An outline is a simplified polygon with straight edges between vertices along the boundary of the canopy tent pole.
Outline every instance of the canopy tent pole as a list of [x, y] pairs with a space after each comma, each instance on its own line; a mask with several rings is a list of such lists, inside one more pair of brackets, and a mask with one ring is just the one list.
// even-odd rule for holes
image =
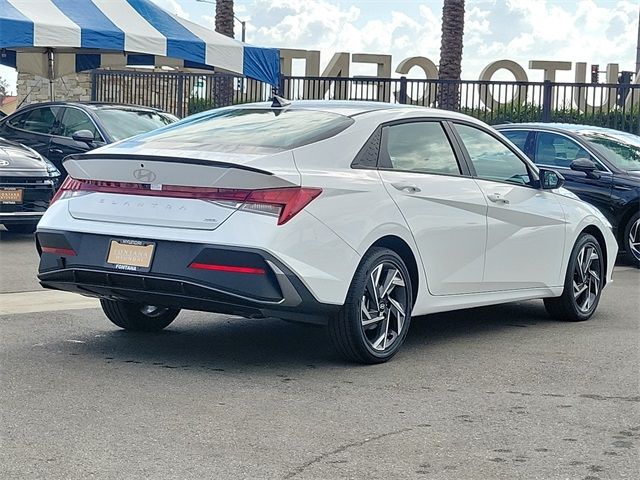
[[50, 101], [55, 101], [55, 95], [54, 72], [54, 50], [51, 48], [47, 48], [46, 53], [47, 51], [48, 71], [49, 89], [49, 93]]

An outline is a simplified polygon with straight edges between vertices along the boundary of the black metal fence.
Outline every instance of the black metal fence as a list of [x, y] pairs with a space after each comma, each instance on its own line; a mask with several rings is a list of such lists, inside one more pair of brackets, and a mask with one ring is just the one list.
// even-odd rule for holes
[[124, 103], [148, 106], [162, 109], [179, 117], [183, 117], [204, 110], [226, 105], [269, 100], [272, 90], [271, 86], [257, 81], [226, 74], [202, 74], [179, 72], [149, 72], [129, 71], [95, 70], [92, 74], [92, 101]]
[[[492, 124], [511, 122], [566, 122], [603, 126], [640, 134], [640, 84], [598, 84], [553, 82], [453, 81], [399, 78], [339, 77], [291, 77], [281, 77], [279, 95], [289, 99], [368, 100], [436, 107], [446, 104], [450, 106], [452, 96], [456, 110]], [[201, 74], [177, 72], [142, 72], [97, 70], [93, 74], [92, 99], [100, 101], [131, 103], [161, 108], [180, 117], [206, 109], [233, 104], [268, 100], [271, 95], [271, 86], [249, 79], [220, 74]]]

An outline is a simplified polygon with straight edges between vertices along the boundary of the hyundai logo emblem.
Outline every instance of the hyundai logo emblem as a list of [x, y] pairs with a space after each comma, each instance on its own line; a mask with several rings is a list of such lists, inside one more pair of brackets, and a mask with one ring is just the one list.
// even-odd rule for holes
[[133, 171], [133, 175], [135, 179], [143, 183], [152, 183], [156, 180], [157, 176], [154, 172], [148, 169], [140, 168], [142, 169], [137, 169]]
[[5, 160], [0, 160], [0, 166], [7, 166], [11, 163], [9, 161]]

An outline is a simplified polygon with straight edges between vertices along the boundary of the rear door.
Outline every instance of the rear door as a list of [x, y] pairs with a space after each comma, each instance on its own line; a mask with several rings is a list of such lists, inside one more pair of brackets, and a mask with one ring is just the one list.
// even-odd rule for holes
[[482, 192], [474, 180], [467, 175], [466, 165], [459, 162], [445, 125], [438, 121], [410, 121], [384, 127], [379, 162], [379, 171], [386, 189], [395, 201], [413, 233], [426, 272], [430, 293], [437, 295], [457, 294], [482, 291], [486, 234], [486, 219], [487, 203]]
[[62, 108], [56, 105], [46, 105], [34, 108], [30, 108], [24, 112], [16, 114], [4, 122], [2, 136], [27, 146], [35, 150], [40, 154], [48, 158], [51, 133], [55, 126]]
[[477, 183], [488, 202], [488, 230], [484, 284], [487, 291], [509, 290], [562, 285], [561, 268], [565, 236], [565, 216], [560, 204], [554, 193], [537, 188], [537, 180], [526, 162], [496, 135], [480, 127], [464, 124], [455, 124], [455, 129], [464, 148]]

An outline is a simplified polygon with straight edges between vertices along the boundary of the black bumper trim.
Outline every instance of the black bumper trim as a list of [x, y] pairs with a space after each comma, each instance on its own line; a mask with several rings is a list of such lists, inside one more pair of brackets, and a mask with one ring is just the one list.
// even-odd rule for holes
[[[184, 309], [239, 315], [247, 317], [272, 317], [317, 324], [326, 324], [329, 317], [336, 314], [341, 306], [321, 303], [313, 296], [299, 278], [270, 254], [256, 249], [202, 245], [203, 249], [226, 249], [237, 252], [247, 252], [260, 255], [268, 265], [281, 294], [276, 298], [260, 298], [225, 289], [222, 285], [213, 285], [196, 278], [152, 272], [147, 273], [118, 271], [95, 265], [74, 264], [75, 258], [60, 257], [44, 262], [50, 267], [43, 269], [42, 259], [38, 277], [42, 286], [46, 288], [68, 291], [95, 297], [128, 301], [153, 305], [168, 306]], [[57, 237], [67, 237], [66, 232], [38, 230], [38, 238], [53, 234]], [[77, 234], [69, 232], [68, 243], [73, 247], [77, 242]], [[89, 237], [93, 234], [79, 234]]]

